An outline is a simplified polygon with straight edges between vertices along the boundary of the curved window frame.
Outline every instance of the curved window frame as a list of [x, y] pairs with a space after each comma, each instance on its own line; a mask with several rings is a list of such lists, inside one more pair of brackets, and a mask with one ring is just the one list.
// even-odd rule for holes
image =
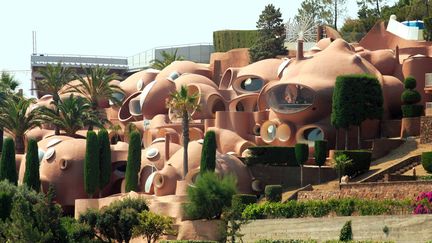
[[[314, 104], [316, 100], [317, 95], [316, 91], [308, 86], [302, 84], [296, 83], [281, 83], [283, 84], [278, 84], [272, 87], [266, 91], [265, 98], [268, 107], [274, 111], [281, 114], [289, 115], [298, 113], [306, 110], [312, 107], [313, 107]], [[302, 89], [306, 89], [313, 95], [310, 97], [306, 97], [312, 101], [308, 103], [298, 103], [300, 104], [288, 103], [282, 105], [296, 105], [300, 107], [303, 106], [302, 108], [297, 108], [291, 109], [295, 111], [287, 112], [288, 108], [287, 110], [280, 109], [282, 98], [275, 98], [271, 97], [272, 93], [273, 92], [277, 89], [282, 87], [280, 86], [285, 86], [283, 89], [284, 89], [284, 96], [286, 91], [286, 86], [289, 86], [289, 85], [293, 85], [303, 87]]]

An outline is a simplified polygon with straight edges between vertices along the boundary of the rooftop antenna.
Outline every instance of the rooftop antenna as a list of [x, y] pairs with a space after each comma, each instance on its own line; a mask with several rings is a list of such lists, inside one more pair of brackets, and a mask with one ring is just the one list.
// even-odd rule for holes
[[33, 51], [33, 55], [37, 54], [37, 46], [36, 35], [36, 31], [32, 31], [32, 39]]

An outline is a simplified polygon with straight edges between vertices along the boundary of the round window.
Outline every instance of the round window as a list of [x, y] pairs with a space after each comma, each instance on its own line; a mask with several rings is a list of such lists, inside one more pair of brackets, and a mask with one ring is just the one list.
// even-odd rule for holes
[[313, 128], [309, 128], [304, 131], [303, 134], [304, 139], [310, 141], [322, 140], [324, 139], [324, 135], [321, 129], [317, 127]]
[[149, 148], [146, 153], [146, 157], [149, 159], [156, 157], [159, 153], [159, 150], [156, 148]]
[[263, 86], [264, 82], [262, 79], [258, 78], [249, 78], [241, 82], [240, 86], [243, 90], [253, 92], [260, 91]]
[[55, 149], [53, 148], [49, 148], [45, 154], [45, 159], [47, 160], [51, 159], [54, 155], [55, 153]]

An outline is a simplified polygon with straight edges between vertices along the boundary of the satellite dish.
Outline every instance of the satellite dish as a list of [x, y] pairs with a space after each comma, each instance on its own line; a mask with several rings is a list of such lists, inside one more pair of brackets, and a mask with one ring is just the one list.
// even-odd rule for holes
[[318, 23], [316, 22], [312, 16], [300, 16], [297, 18], [293, 19], [289, 19], [287, 23], [286, 24], [286, 41], [289, 42], [295, 42], [299, 40], [303, 40], [305, 42], [316, 42], [317, 34]]

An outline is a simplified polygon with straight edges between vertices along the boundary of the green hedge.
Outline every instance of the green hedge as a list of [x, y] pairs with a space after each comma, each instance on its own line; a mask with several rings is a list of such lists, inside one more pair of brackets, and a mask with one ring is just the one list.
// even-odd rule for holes
[[421, 156], [421, 162], [423, 167], [427, 172], [432, 173], [432, 152], [423, 152]]
[[246, 164], [249, 165], [260, 164], [279, 165], [294, 166], [298, 166], [295, 155], [295, 151], [294, 147], [267, 146], [258, 146], [254, 147], [249, 147], [250, 155], [246, 159]]
[[327, 156], [328, 148], [328, 144], [327, 140], [316, 140], [314, 143], [314, 152], [315, 164], [318, 166], [322, 166], [325, 164]]
[[295, 155], [297, 163], [302, 165], [308, 160], [309, 154], [309, 149], [307, 144], [299, 143], [295, 145]]
[[267, 185], [265, 188], [265, 197], [267, 201], [272, 202], [280, 202], [282, 199], [282, 186], [280, 185]]
[[259, 240], [254, 242], [257, 243], [317, 243], [317, 240], [295, 240], [291, 239], [287, 240], [271, 240], [263, 239], [265, 240]]
[[423, 105], [403, 105], [401, 106], [403, 117], [418, 117], [422, 115], [424, 110], [424, 109]]
[[162, 243], [218, 243], [218, 241], [204, 240], [162, 240], [158, 242]]
[[353, 176], [361, 173], [366, 172], [369, 170], [371, 162], [372, 154], [370, 151], [364, 150], [337, 150], [339, 151], [335, 151], [335, 157], [344, 154], [349, 157], [352, 161], [351, 165], [347, 166], [347, 168], [345, 168], [345, 174], [349, 176]]
[[251, 47], [254, 43], [258, 36], [258, 30], [222, 30], [213, 32], [213, 44], [216, 52], [225, 52], [237, 48], [247, 48]]
[[404, 91], [403, 92], [401, 96], [403, 102], [408, 105], [410, 104], [414, 104], [420, 102], [421, 98], [421, 95], [415, 90], [408, 89]]
[[272, 202], [267, 202], [263, 204], [253, 204], [246, 207], [241, 215], [247, 219], [285, 218], [316, 217], [323, 217], [328, 215], [349, 216], [354, 214], [362, 216], [371, 215], [385, 215], [404, 214], [412, 212], [411, 200], [382, 200], [384, 201], [347, 198], [345, 199], [317, 200], [305, 201], [289, 201], [284, 203]]
[[432, 39], [432, 18], [430, 17], [425, 17], [424, 19], [423, 17], [424, 27], [424, 39], [427, 41], [431, 41]]

